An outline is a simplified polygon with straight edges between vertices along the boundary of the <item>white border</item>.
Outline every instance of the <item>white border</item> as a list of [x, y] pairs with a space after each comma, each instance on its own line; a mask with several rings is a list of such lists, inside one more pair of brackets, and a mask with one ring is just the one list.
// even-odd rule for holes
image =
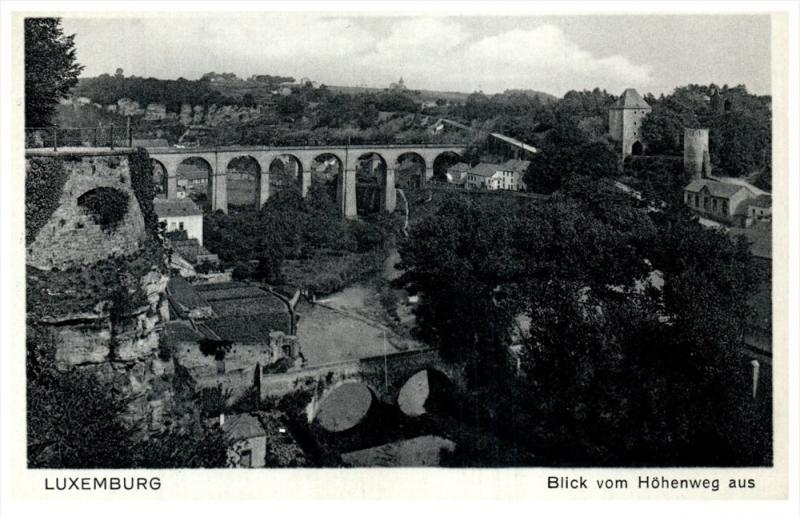
[[[721, 513], [728, 515], [799, 515], [798, 490], [800, 458], [798, 454], [798, 374], [800, 366], [798, 320], [798, 275], [800, 271], [798, 232], [798, 202], [800, 191], [800, 170], [798, 110], [798, 48], [798, 4], [794, 2], [581, 2], [537, 4], [517, 2], [437, 2], [392, 2], [372, 3], [352, 2], [288, 2], [267, 4], [252, 2], [117, 2], [113, 4], [90, 2], [4, 2], [0, 16], [0, 40], [2, 50], [0, 126], [2, 130], [0, 141], [0, 207], [0, 245], [5, 252], [0, 254], [2, 273], [0, 312], [0, 362], [2, 447], [1, 451], [0, 492], [4, 505], [0, 513], [16, 516], [31, 510], [58, 514], [107, 515], [111, 512], [121, 515], [138, 515], [156, 510], [160, 513], [187, 511], [211, 514], [230, 513], [230, 503], [195, 503], [184, 510], [186, 503], [144, 503], [128, 500], [124, 504], [102, 503], [75, 506], [64, 499], [35, 503], [9, 502], [11, 435], [12, 420], [9, 412], [14, 391], [10, 385], [11, 345], [15, 342], [12, 338], [9, 318], [21, 300], [9, 286], [9, 266], [11, 237], [20, 235], [10, 214], [10, 207], [18, 207], [19, 179], [13, 177], [11, 145], [11, 109], [10, 14], [13, 10], [58, 12], [75, 11], [127, 12], [168, 11], [236, 11], [265, 10], [329, 12], [339, 14], [350, 12], [383, 14], [420, 12], [445, 15], [496, 14], [594, 14], [627, 12], [631, 14], [660, 13], [729, 13], [789, 11], [790, 92], [787, 100], [791, 117], [785, 142], [790, 145], [788, 175], [790, 199], [789, 284], [788, 314], [792, 315], [789, 334], [790, 396], [789, 501], [693, 502], [665, 502], [654, 504], [645, 501], [570, 503], [566, 509], [563, 503], [526, 502], [497, 510], [520, 511], [537, 511], [544, 516], [567, 510], [589, 514], [610, 515], [628, 514], [633, 515], [705, 515]], [[439, 503], [391, 504], [371, 503], [362, 508], [367, 512], [402, 511], [404, 515], [421, 511], [484, 513], [495, 509], [474, 502], [444, 506]], [[278, 503], [253, 502], [235, 510], [259, 513], [283, 511], [297, 513], [299, 503]], [[302, 510], [316, 513], [351, 514], [353, 504], [303, 503]], [[372, 479], [357, 484], [379, 488]], [[366, 474], [373, 479], [380, 472], [370, 471]], [[398, 493], [391, 487], [384, 487], [387, 493]], [[525, 486], [515, 486], [514, 491], [525, 491]], [[296, 488], [301, 492], [306, 488], [301, 482]]]

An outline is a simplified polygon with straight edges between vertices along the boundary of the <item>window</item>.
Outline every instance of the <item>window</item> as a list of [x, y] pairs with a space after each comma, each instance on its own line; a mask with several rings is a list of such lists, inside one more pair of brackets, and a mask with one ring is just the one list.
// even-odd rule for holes
[[252, 451], [248, 449], [241, 451], [240, 456], [240, 466], [244, 467], [248, 467], [248, 468], [252, 466]]
[[178, 223], [179, 229], [180, 230], [184, 230], [184, 222], [180, 222]]
[[696, 195], [694, 196], [695, 208], [699, 208], [700, 196], [698, 195]]
[[712, 209], [715, 213], [717, 210], [718, 204], [716, 199], [715, 197], [712, 201]]

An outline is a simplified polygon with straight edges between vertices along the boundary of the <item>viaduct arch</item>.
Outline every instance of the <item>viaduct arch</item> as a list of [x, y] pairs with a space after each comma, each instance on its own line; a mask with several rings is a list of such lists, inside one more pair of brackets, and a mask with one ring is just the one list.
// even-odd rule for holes
[[[231, 181], [234, 174], [241, 176], [249, 176], [253, 178], [251, 180], [254, 184], [254, 206], [258, 210], [266, 199], [262, 177], [262, 167], [255, 158], [247, 154], [243, 154], [229, 160], [225, 168], [226, 174], [226, 192], [231, 190]], [[229, 196], [229, 205], [238, 200], [233, 199]], [[241, 196], [244, 192], [235, 192]]]
[[323, 155], [335, 158], [341, 165], [337, 180], [337, 203], [343, 216], [347, 218], [355, 218], [357, 214], [356, 187], [356, 171], [359, 157], [371, 153], [379, 156], [387, 166], [380, 185], [381, 190], [381, 210], [392, 212], [396, 205], [395, 170], [400, 163], [400, 158], [411, 153], [419, 157], [424, 165], [423, 183], [433, 178], [433, 164], [439, 156], [445, 154], [463, 155], [466, 146], [441, 144], [395, 145], [364, 145], [347, 146], [248, 147], [228, 147], [184, 149], [178, 148], [147, 148], [151, 158], [161, 164], [166, 172], [166, 198], [176, 198], [178, 189], [177, 169], [179, 164], [190, 157], [204, 160], [210, 167], [207, 193], [211, 210], [228, 211], [227, 172], [229, 163], [236, 158], [248, 156], [257, 162], [260, 170], [257, 180], [256, 206], [260, 207], [270, 196], [270, 167], [274, 160], [284, 155], [292, 155], [300, 165], [297, 181], [303, 196], [307, 195], [311, 183], [315, 160]]

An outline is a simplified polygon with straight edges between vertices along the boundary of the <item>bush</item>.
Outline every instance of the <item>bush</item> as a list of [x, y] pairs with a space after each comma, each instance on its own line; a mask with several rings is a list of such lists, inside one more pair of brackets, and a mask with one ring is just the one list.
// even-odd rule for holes
[[77, 201], [78, 205], [85, 208], [95, 223], [99, 225], [106, 231], [113, 231], [124, 218], [127, 213], [128, 207], [128, 194], [113, 188], [107, 187], [99, 187], [82, 194]]
[[195, 271], [200, 274], [207, 274], [219, 271], [219, 266], [215, 263], [210, 261], [206, 261], [198, 264], [194, 267]]
[[25, 213], [26, 243], [29, 244], [34, 241], [38, 232], [50, 218], [57, 207], [68, 175], [63, 165], [63, 160], [58, 157], [31, 157], [28, 161], [28, 167], [25, 180]]
[[253, 278], [254, 268], [249, 264], [239, 262], [234, 268], [232, 272], [232, 278], [235, 280], [247, 280]]
[[358, 252], [362, 253], [374, 250], [383, 245], [386, 236], [380, 227], [377, 225], [361, 221], [354, 221], [351, 226], [351, 230], [356, 242]]

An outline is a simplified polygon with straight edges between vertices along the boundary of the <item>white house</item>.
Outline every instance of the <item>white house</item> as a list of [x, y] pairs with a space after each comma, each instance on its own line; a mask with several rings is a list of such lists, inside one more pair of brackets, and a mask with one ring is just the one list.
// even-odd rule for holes
[[203, 231], [203, 212], [190, 198], [176, 199], [165, 199], [157, 198], [153, 201], [155, 211], [160, 222], [166, 223], [167, 232], [185, 230], [189, 239], [195, 238], [202, 247]]
[[466, 184], [467, 188], [476, 189], [499, 190], [509, 190], [516, 191], [525, 190], [524, 175], [530, 162], [526, 160], [522, 160], [514, 159], [498, 164], [479, 163], [468, 171], [466, 175]]

